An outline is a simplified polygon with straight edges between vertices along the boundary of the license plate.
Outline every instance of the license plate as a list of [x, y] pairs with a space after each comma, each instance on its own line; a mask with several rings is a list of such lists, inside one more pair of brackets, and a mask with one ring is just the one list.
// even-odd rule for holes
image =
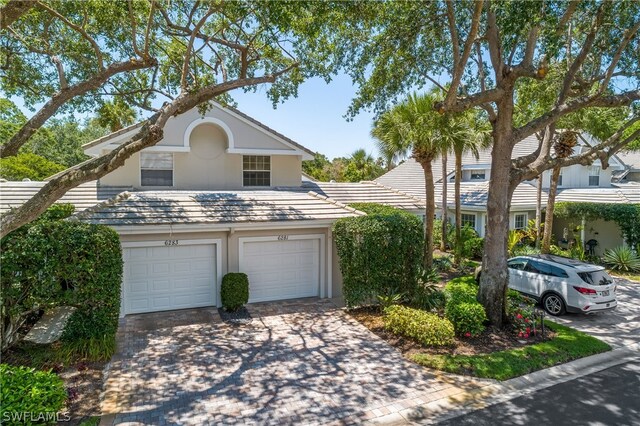
[[604, 296], [609, 296], [610, 292], [608, 289], [607, 291], [605, 291], [601, 292], [601, 295]]

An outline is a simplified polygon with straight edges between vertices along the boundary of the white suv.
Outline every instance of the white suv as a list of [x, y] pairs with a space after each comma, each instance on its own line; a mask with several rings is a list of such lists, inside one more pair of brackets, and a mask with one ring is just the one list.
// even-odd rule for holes
[[604, 267], [586, 263], [572, 259], [553, 255], [533, 255], [515, 257], [508, 260], [509, 274], [509, 288], [516, 290], [541, 302], [543, 308], [551, 315], [558, 316], [567, 312], [584, 313], [599, 312], [613, 309], [617, 306], [616, 295], [616, 286], [612, 277], [608, 275]]

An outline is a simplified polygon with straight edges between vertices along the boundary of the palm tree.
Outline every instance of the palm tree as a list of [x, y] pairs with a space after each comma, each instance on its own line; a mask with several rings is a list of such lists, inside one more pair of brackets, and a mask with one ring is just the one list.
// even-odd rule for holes
[[[544, 230], [541, 248], [542, 253], [550, 253], [551, 234], [552, 230], [555, 201], [561, 168], [560, 166], [555, 166], [552, 171], [547, 204], [545, 211], [545, 221], [543, 231]], [[578, 133], [574, 131], [564, 131], [557, 136], [554, 142], [554, 147], [555, 153], [558, 158], [567, 158], [573, 154], [573, 150], [578, 141]]]
[[454, 199], [455, 197], [455, 246], [454, 263], [459, 264], [462, 256], [461, 223], [461, 205], [460, 198], [462, 174], [462, 158], [465, 153], [470, 152], [477, 158], [481, 148], [486, 147], [490, 144], [490, 128], [485, 120], [482, 120], [476, 111], [471, 111], [460, 115], [450, 116], [446, 127], [448, 132], [447, 139], [449, 148], [454, 152], [455, 160]]
[[116, 99], [115, 101], [111, 102], [108, 101], [104, 103], [98, 108], [96, 121], [100, 126], [108, 128], [112, 132], [117, 131], [134, 123], [136, 119], [136, 112], [130, 106], [120, 99]]
[[444, 147], [441, 155], [442, 159], [442, 198], [441, 205], [442, 210], [441, 219], [442, 222], [440, 250], [444, 252], [446, 250], [447, 242], [447, 227], [448, 223], [447, 200], [447, 182], [447, 173], [448, 147]]
[[409, 96], [405, 101], [383, 114], [374, 125], [372, 136], [377, 139], [380, 151], [388, 158], [400, 157], [405, 156], [410, 151], [414, 159], [422, 166], [424, 173], [426, 195], [425, 212], [425, 231], [424, 264], [425, 268], [431, 268], [433, 263], [433, 235], [435, 208], [435, 192], [432, 165], [433, 160], [441, 153], [444, 143], [442, 130], [443, 116], [434, 110], [434, 103], [438, 100], [434, 92], [420, 95], [416, 93]]
[[344, 174], [347, 181], [357, 182], [365, 180], [372, 180], [382, 174], [383, 169], [375, 158], [369, 154], [363, 149], [358, 149], [352, 153], [348, 160], [348, 163]]

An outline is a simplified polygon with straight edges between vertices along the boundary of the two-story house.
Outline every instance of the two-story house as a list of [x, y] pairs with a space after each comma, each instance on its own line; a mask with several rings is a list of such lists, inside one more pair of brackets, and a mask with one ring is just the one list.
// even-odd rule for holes
[[[158, 144], [130, 157], [122, 167], [94, 182], [82, 185], [68, 192], [59, 202], [70, 202], [76, 205], [76, 217], [81, 220], [113, 227], [121, 237], [124, 261], [124, 273], [122, 287], [122, 315], [167, 310], [220, 305], [219, 293], [222, 276], [228, 272], [248, 273], [250, 284], [250, 303], [304, 297], [339, 297], [341, 293], [341, 277], [330, 228], [336, 219], [364, 214], [326, 196], [302, 187], [301, 161], [312, 158], [314, 153], [281, 134], [232, 108], [214, 105], [204, 116], [196, 109], [170, 119], [164, 129], [164, 138]], [[44, 182], [1, 182], [1, 211], [16, 206], [35, 194]], [[97, 155], [113, 149], [133, 135], [140, 125], [134, 125], [87, 144], [84, 148], [88, 155]], [[407, 207], [415, 201], [380, 187], [377, 198], [398, 199], [398, 204]]]
[[[575, 165], [562, 168], [556, 202], [635, 203], [640, 202], [640, 183], [633, 181], [635, 171], [640, 167], [639, 160], [634, 165], [631, 161], [638, 156], [633, 153], [624, 153], [612, 157], [606, 170], [598, 160], [589, 166]], [[463, 156], [461, 191], [462, 224], [473, 226], [480, 236], [484, 236], [487, 220], [488, 183], [491, 176], [491, 148], [481, 149], [478, 156], [468, 153]], [[619, 229], [615, 223], [602, 221], [587, 223], [577, 218], [578, 225], [575, 220], [554, 219], [554, 233], [559, 241], [568, 233], [572, 234], [578, 232], [583, 242], [594, 238], [599, 243], [595, 250], [596, 254], [602, 254], [604, 249], [618, 246], [624, 243]], [[375, 180], [376, 183], [419, 199], [424, 203], [425, 193], [423, 170], [419, 163], [410, 158], [392, 170]], [[510, 217], [510, 228], [515, 229], [523, 229], [527, 227], [529, 220], [535, 218], [537, 194], [536, 180], [521, 183], [516, 189], [512, 199]], [[433, 163], [436, 198], [437, 216], [441, 216], [442, 206], [442, 180], [448, 179], [446, 207], [451, 220], [454, 209], [454, 177], [453, 160], [448, 161], [450, 169], [443, 173], [441, 159], [437, 158]], [[538, 140], [533, 135], [515, 145], [513, 159], [534, 152], [539, 146]], [[545, 171], [542, 177], [542, 209], [546, 206], [551, 171]], [[595, 142], [589, 135], [581, 135], [580, 139], [581, 143], [574, 148], [574, 155], [582, 152]]]

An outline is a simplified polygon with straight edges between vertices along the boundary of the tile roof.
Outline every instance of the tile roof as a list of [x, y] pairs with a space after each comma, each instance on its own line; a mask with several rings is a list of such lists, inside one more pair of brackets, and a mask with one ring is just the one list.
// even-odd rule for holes
[[204, 224], [223, 223], [227, 224], [286, 221], [332, 220], [364, 214], [324, 196], [292, 191], [274, 190], [260, 191], [150, 191], [126, 193], [120, 196], [118, 200], [95, 206], [77, 215], [79, 219], [93, 223], [115, 226], [163, 224]]
[[[375, 180], [377, 182], [387, 186], [422, 198], [424, 193], [424, 179], [422, 166], [418, 163], [413, 158], [409, 158], [404, 162]], [[462, 164], [467, 168], [480, 165], [486, 165], [488, 168], [491, 163], [491, 148], [485, 148], [480, 150], [477, 158], [474, 154], [467, 152], [463, 155]], [[529, 136], [517, 144], [514, 148], [512, 158], [517, 158], [532, 153], [538, 148], [539, 142], [535, 136]], [[432, 167], [435, 183], [442, 179], [443, 172], [442, 165], [442, 160], [439, 155], [432, 163]], [[447, 175], [454, 171], [454, 156], [449, 153], [447, 168]]]
[[[81, 211], [98, 203], [112, 198], [121, 193], [130, 189], [130, 187], [122, 187], [98, 186], [96, 180], [82, 184], [66, 193], [57, 203], [71, 203], [76, 207], [76, 211]], [[36, 194], [47, 182], [33, 181], [21, 182], [12, 181], [8, 182], [0, 182], [0, 212], [5, 212], [11, 208], [20, 206]]]
[[300, 191], [309, 191], [326, 196], [337, 201], [347, 204], [356, 203], [379, 203], [407, 210], [418, 210], [424, 208], [423, 200], [384, 186], [375, 182], [370, 182], [366, 181], [358, 183], [314, 182], [303, 182], [301, 187], [293, 190]]

